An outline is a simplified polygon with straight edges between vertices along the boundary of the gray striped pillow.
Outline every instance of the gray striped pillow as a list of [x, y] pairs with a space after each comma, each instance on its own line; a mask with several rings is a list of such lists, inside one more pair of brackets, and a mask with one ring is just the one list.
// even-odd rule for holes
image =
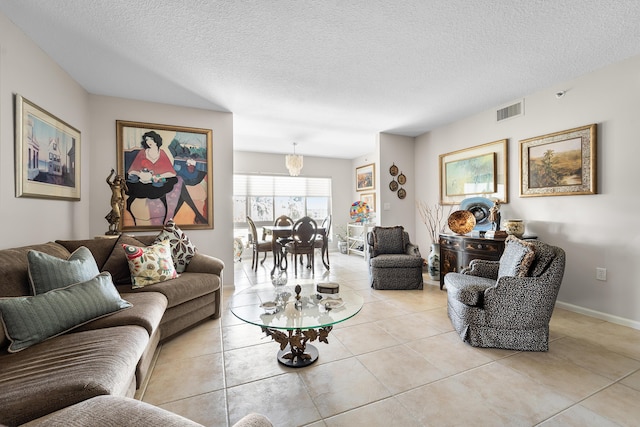
[[65, 287], [72, 284], [86, 281], [101, 273], [91, 252], [88, 248], [81, 246], [72, 253], [67, 260], [62, 259], [39, 251], [31, 250], [27, 253], [28, 263], [28, 273], [33, 295], [41, 294], [57, 288]]
[[104, 272], [87, 281], [52, 290], [46, 293], [34, 296], [0, 298], [0, 313], [7, 337], [11, 342], [8, 348], [9, 352], [14, 353], [25, 349], [44, 340], [60, 335], [93, 320], [132, 306], [130, 303], [121, 298], [113, 283], [109, 272]]

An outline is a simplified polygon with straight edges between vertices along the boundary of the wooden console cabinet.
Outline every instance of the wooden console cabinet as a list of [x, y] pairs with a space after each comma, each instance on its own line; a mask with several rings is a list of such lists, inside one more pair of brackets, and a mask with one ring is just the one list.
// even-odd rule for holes
[[503, 253], [505, 245], [505, 238], [496, 238], [492, 239], [450, 234], [440, 234], [439, 238], [440, 250], [440, 289], [443, 289], [445, 275], [449, 272], [460, 272], [463, 268], [468, 267], [471, 260], [478, 259], [498, 261]]

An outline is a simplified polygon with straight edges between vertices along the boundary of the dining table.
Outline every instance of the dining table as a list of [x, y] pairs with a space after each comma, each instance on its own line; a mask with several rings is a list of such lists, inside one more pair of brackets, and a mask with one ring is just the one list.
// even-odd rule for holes
[[[274, 265], [271, 271], [272, 276], [278, 266], [282, 270], [282, 257], [283, 255], [277, 242], [278, 238], [284, 238], [291, 237], [293, 230], [293, 225], [275, 226], [277, 225], [268, 225], [262, 227], [266, 234], [272, 234], [272, 249], [274, 260]], [[328, 237], [324, 227], [316, 227], [316, 234], [322, 236], [323, 245], [321, 251], [321, 256], [323, 264], [328, 271], [330, 267], [328, 249]]]

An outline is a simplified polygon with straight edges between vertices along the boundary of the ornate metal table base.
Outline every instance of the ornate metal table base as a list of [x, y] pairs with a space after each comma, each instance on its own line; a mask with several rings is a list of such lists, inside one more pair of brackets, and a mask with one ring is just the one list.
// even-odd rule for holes
[[278, 361], [287, 366], [296, 368], [308, 366], [313, 363], [318, 359], [319, 353], [316, 347], [306, 342], [317, 340], [328, 344], [328, 336], [333, 326], [328, 326], [318, 329], [311, 329], [303, 330], [299, 329], [286, 331], [289, 333], [277, 329], [262, 327], [262, 331], [268, 336], [280, 344], [280, 350], [277, 355]]
[[296, 368], [304, 367], [313, 364], [318, 359], [319, 355], [318, 350], [314, 345], [308, 344], [305, 351], [301, 353], [296, 352], [295, 356], [289, 345], [283, 350], [278, 351], [277, 356], [277, 361], [286, 366]]

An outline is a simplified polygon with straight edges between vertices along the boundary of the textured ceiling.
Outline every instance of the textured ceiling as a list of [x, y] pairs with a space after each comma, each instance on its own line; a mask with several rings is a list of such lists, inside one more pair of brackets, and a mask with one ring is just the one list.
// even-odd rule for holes
[[238, 150], [288, 153], [296, 140], [298, 154], [353, 158], [373, 151], [378, 131], [416, 136], [442, 124], [512, 101], [539, 90], [640, 53], [640, 2], [636, 0], [597, 1], [593, 0], [523, 1], [411, 0], [396, 2], [385, 0], [315, 1], [307, 0], [233, 1], [71, 0], [0, 0], [1, 10], [90, 93], [234, 112], [234, 148]]

